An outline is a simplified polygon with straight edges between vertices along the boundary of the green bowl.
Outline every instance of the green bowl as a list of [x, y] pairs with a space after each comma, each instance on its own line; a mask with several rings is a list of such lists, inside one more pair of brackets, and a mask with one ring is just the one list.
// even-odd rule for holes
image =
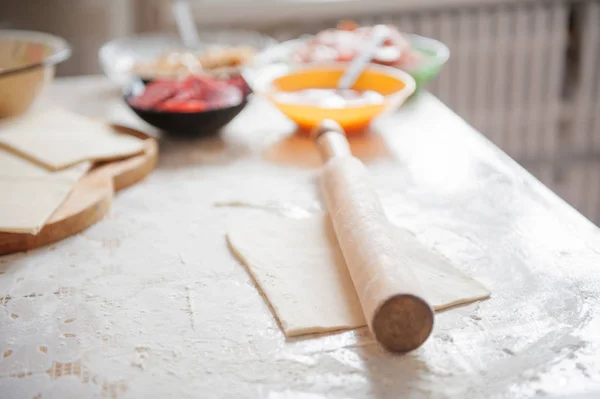
[[426, 56], [424, 63], [415, 69], [406, 71], [414, 78], [417, 86], [417, 91], [422, 89], [437, 76], [449, 58], [450, 52], [447, 46], [437, 40], [413, 34], [407, 34], [406, 36], [413, 47], [422, 54]]
[[[412, 70], [406, 70], [416, 81], [416, 93], [422, 89], [437, 76], [447, 61], [450, 53], [448, 47], [439, 41], [429, 38], [414, 34], [404, 34], [414, 49], [426, 56], [424, 62], [419, 66]], [[298, 46], [313, 37], [312, 35], [306, 35], [296, 39], [287, 41], [267, 48], [259, 53], [254, 59], [250, 65], [243, 69], [242, 73], [247, 81], [252, 87], [261, 69], [277, 64], [291, 66], [295, 65], [291, 60], [291, 56]]]

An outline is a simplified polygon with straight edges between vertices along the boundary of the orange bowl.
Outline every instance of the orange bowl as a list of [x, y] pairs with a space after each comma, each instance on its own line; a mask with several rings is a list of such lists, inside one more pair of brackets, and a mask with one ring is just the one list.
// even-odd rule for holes
[[375, 117], [386, 111], [394, 110], [404, 102], [415, 90], [415, 81], [410, 75], [395, 68], [377, 65], [370, 65], [365, 69], [352, 88], [359, 91], [370, 90], [380, 93], [384, 98], [383, 103], [371, 104], [351, 105], [341, 108], [329, 108], [316, 105], [296, 104], [278, 101], [277, 93], [317, 88], [322, 89], [334, 89], [346, 68], [348, 64], [322, 64], [295, 68], [279, 65], [273, 70], [257, 78], [254, 89], [258, 93], [263, 95], [271, 101], [280, 111], [297, 124], [302, 130], [309, 131], [325, 119], [332, 119], [339, 123], [347, 133], [356, 133], [364, 131]]

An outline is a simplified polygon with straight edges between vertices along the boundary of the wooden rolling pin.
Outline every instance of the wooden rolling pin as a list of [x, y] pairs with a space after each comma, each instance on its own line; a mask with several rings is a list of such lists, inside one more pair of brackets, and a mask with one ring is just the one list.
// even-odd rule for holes
[[423, 296], [417, 280], [402, 248], [395, 244], [392, 235], [392, 227], [385, 214], [374, 187], [370, 183], [367, 169], [358, 159], [353, 157], [342, 129], [336, 122], [326, 120], [315, 130], [314, 136], [324, 162], [320, 178], [320, 184], [341, 250], [343, 254], [370, 330], [378, 342], [386, 349], [393, 352], [407, 352], [417, 348], [426, 341], [433, 328], [434, 312]]

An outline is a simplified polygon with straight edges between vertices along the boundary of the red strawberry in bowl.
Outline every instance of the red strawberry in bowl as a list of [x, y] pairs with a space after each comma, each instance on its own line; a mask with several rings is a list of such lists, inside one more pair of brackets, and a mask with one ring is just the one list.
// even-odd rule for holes
[[205, 75], [192, 75], [182, 79], [162, 79], [149, 82], [144, 88], [133, 85], [129, 95], [126, 95], [125, 100], [136, 114], [150, 124], [172, 134], [191, 136], [205, 136], [213, 133], [233, 119], [245, 107], [250, 89], [241, 76], [220, 79]]

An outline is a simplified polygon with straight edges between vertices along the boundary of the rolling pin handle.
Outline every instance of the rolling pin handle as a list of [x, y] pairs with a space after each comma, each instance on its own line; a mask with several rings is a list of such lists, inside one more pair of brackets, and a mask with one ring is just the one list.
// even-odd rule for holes
[[332, 120], [324, 120], [317, 126], [313, 132], [313, 136], [316, 141], [321, 157], [325, 162], [334, 157], [351, 156], [351, 150], [348, 141], [346, 140], [345, 133], [341, 126], [336, 122]]

